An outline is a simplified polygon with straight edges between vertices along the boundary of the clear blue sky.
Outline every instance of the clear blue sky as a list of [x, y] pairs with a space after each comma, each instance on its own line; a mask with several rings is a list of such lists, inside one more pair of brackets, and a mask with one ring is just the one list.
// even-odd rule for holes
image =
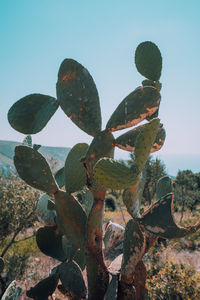
[[[200, 139], [199, 135], [200, 125], [200, 93], [198, 89], [200, 85], [200, 0], [187, 1], [171, 0], [166, 1], [146, 0], [137, 1], [129, 0], [104, 0], [98, 1], [90, 0], [0, 0], [0, 72], [1, 94], [0, 126], [1, 130], [0, 139], [22, 141], [24, 136], [11, 128], [7, 121], [7, 111], [14, 102], [26, 95], [32, 93], [41, 93], [56, 96], [55, 88], [58, 68], [63, 59], [68, 57], [75, 59], [88, 68], [96, 83], [99, 92], [104, 126], [112, 113], [122, 99], [138, 86], [143, 79], [136, 70], [134, 63], [134, 50], [139, 43], [146, 40], [151, 40], [159, 46], [163, 57], [163, 69], [161, 79], [163, 85], [160, 112], [160, 117], [167, 131], [166, 143], [161, 153], [200, 154]], [[33, 142], [45, 145], [72, 147], [75, 143], [85, 141], [90, 142], [91, 138], [74, 125], [59, 109], [43, 131], [33, 137]]]

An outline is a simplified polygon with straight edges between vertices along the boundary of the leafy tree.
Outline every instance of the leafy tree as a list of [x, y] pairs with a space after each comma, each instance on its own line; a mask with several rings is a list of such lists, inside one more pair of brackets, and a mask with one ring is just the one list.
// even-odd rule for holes
[[1, 248], [0, 257], [6, 257], [6, 268], [7, 272], [3, 279], [0, 275], [1, 292], [4, 292], [9, 283], [17, 276], [16, 272], [20, 273], [23, 272], [25, 265], [25, 260], [28, 258], [15, 253], [11, 254], [8, 250], [12, 245], [21, 241], [28, 238], [19, 238], [20, 233], [24, 233], [27, 228], [32, 227], [36, 219], [36, 215], [35, 211], [37, 200], [39, 196], [38, 192], [23, 182], [20, 178], [16, 177], [9, 177], [5, 178], [0, 173], [0, 242]]
[[[29, 186], [24, 183], [21, 179], [14, 177], [5, 178], [0, 174], [0, 236], [0, 244], [5, 246], [1, 254], [2, 258], [4, 256], [8, 249], [15, 240], [19, 233], [23, 233], [26, 229], [32, 226], [36, 220], [36, 216], [35, 212], [36, 204], [39, 193], [35, 190]], [[9, 237], [9, 242], [6, 246], [5, 244], [8, 237]]]
[[144, 174], [144, 182], [145, 180], [144, 186], [143, 197], [148, 204], [150, 205], [152, 200], [154, 197], [156, 190], [156, 185], [158, 181], [162, 176], [167, 175], [166, 172], [166, 168], [164, 163], [158, 158], [154, 159], [150, 156], [146, 163], [143, 174]]
[[181, 213], [181, 219], [183, 218], [183, 214], [186, 207], [190, 209], [192, 211], [196, 208], [199, 203], [200, 205], [200, 173], [194, 173], [190, 170], [186, 170], [182, 171], [179, 171], [176, 177], [175, 182], [175, 202], [180, 205], [182, 206]]

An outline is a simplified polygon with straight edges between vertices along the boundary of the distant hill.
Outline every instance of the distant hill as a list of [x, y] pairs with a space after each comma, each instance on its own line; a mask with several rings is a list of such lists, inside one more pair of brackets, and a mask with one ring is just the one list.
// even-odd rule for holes
[[[15, 147], [21, 144], [22, 143], [11, 141], [6, 141], [0, 140], [0, 171], [4, 174], [2, 175], [7, 176], [10, 174], [16, 174], [16, 170], [13, 162], [14, 152]], [[50, 165], [53, 170], [54, 172], [63, 166], [64, 166], [65, 160], [71, 148], [59, 147], [42, 146], [39, 150], [40, 153], [46, 158]]]

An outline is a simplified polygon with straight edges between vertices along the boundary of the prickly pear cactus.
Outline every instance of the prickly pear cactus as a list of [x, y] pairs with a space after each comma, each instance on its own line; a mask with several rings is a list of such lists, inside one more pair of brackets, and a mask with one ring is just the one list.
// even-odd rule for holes
[[[59, 279], [62, 283], [59, 287], [60, 291], [64, 291], [70, 299], [104, 300], [102, 299], [139, 300], [146, 299], [146, 269], [142, 260], [144, 255], [159, 237], [168, 238], [178, 238], [194, 232], [200, 228], [200, 223], [187, 228], [177, 227], [173, 217], [173, 193], [171, 179], [165, 176], [158, 182], [156, 194], [157, 201], [141, 215], [140, 210], [141, 196], [143, 189], [143, 169], [150, 153], [160, 150], [164, 143], [166, 134], [163, 125], [158, 117], [161, 98], [160, 92], [162, 85], [159, 81], [161, 76], [162, 66], [162, 58], [159, 48], [153, 43], [148, 41], [140, 44], [135, 51], [135, 62], [137, 70], [145, 77], [142, 84], [125, 97], [115, 110], [108, 121], [103, 131], [101, 124], [101, 112], [98, 92], [94, 80], [86, 68], [73, 59], [65, 59], [60, 66], [56, 87], [57, 99], [53, 97], [36, 93], [23, 97], [12, 106], [8, 113], [8, 121], [12, 127], [23, 134], [27, 134], [22, 145], [16, 147], [14, 160], [15, 166], [20, 177], [31, 186], [44, 192], [37, 204], [38, 218], [44, 226], [38, 229], [36, 236], [36, 241], [39, 248], [43, 253], [58, 260], [58, 266], [51, 271], [49, 276], [27, 291], [27, 296], [34, 299], [48, 299], [56, 289]], [[91, 144], [79, 143], [72, 148], [66, 159], [65, 164], [54, 176], [46, 160], [39, 151], [40, 145], [33, 145], [30, 135], [38, 133], [45, 127], [59, 106], [68, 117], [81, 129], [93, 137]], [[103, 223], [106, 188], [123, 190], [123, 201], [131, 217], [125, 228], [119, 226], [113, 223], [108, 225], [104, 235], [103, 230]], [[114, 159], [114, 151], [115, 147], [135, 153], [135, 161], [130, 169]], [[113, 254], [113, 261], [108, 268], [104, 261], [111, 249]], [[128, 128], [135, 127], [116, 138], [112, 135], [116, 131]], [[84, 279], [82, 272], [87, 268], [87, 285]], [[136, 126], [144, 120], [145, 124]], [[1, 271], [4, 266], [1, 259]]]

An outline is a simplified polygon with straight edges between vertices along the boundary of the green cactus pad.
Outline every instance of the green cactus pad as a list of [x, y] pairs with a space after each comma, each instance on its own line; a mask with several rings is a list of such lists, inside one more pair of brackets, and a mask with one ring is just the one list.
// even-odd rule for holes
[[87, 181], [86, 169], [85, 168], [82, 162], [80, 161], [83, 156], [85, 156], [86, 152], [87, 152], [88, 146], [86, 143], [79, 143], [74, 146], [70, 151], [67, 157], [65, 162], [64, 173], [65, 187], [67, 192], [72, 193], [73, 193], [80, 190], [86, 185]]
[[155, 113], [148, 117], [146, 117], [147, 122], [148, 121], [152, 121], [151, 120], [158, 117], [159, 111], [158, 109]]
[[57, 88], [57, 96], [59, 103], [61, 107], [65, 113], [77, 126], [90, 135], [95, 136], [101, 129], [101, 114], [98, 93], [94, 82], [92, 77], [89, 73], [87, 69], [73, 59], [65, 59], [62, 63], [60, 67], [58, 75]]
[[137, 222], [133, 219], [132, 219], [128, 221], [128, 222], [125, 229], [124, 242], [123, 261], [122, 259], [121, 273], [122, 281], [124, 281], [128, 283], [132, 281], [134, 272], [135, 272], [135, 268], [137, 264], [142, 258], [144, 254], [145, 246], [145, 239], [143, 234]]
[[136, 140], [135, 147], [135, 164], [137, 165], [139, 172], [141, 172], [151, 151], [154, 141], [155, 141], [159, 126], [160, 126], [160, 121], [157, 117], [157, 119], [154, 119], [144, 126], [138, 136]]
[[118, 289], [119, 277], [118, 275], [112, 275], [112, 277], [111, 282], [110, 282], [105, 296], [105, 300], [117, 300]]
[[151, 153], [153, 153], [160, 150], [164, 144], [166, 136], [166, 132], [163, 126], [162, 125], [161, 123], [160, 126], [158, 129], [157, 134], [152, 147], [151, 149]]
[[[115, 146], [116, 146], [121, 149], [128, 151], [135, 151], [135, 146], [136, 140], [138, 135], [141, 131], [146, 125], [141, 125], [129, 131], [118, 137], [115, 141]], [[161, 124], [160, 126], [157, 133], [156, 138], [151, 149], [151, 153], [155, 152], [159, 150], [160, 150], [164, 143], [166, 135], [165, 130]]]
[[125, 230], [124, 227], [116, 223], [109, 221], [109, 222], [106, 226], [103, 240], [104, 242], [105, 250], [104, 254], [105, 252], [106, 258], [110, 251], [112, 257], [111, 259], [113, 260], [118, 256], [120, 251], [121, 251], [121, 246], [123, 245], [124, 233]]
[[94, 170], [94, 177], [97, 182], [101, 184], [105, 187], [118, 190], [124, 189], [135, 184], [137, 182], [138, 178], [138, 173], [133, 171], [127, 167], [116, 161], [110, 158], [101, 158], [96, 164]]
[[112, 115], [107, 124], [106, 128], [112, 131], [123, 129], [133, 126], [137, 125], [137, 124], [153, 114], [158, 110], [161, 96], [159, 92], [153, 87], [139, 87], [127, 96], [119, 105]]
[[47, 206], [48, 211], [49, 210], [56, 210], [56, 208], [55, 203], [51, 200], [49, 198]]
[[38, 151], [41, 147], [42, 146], [38, 144], [34, 144], [33, 147], [34, 150]]
[[1, 256], [0, 259], [0, 274], [1, 274], [3, 270], [5, 265], [4, 260]]
[[92, 192], [87, 188], [82, 189], [80, 192], [78, 192], [76, 196], [79, 201], [84, 208], [85, 211], [87, 216], [88, 216], [90, 212], [94, 202], [94, 198]]
[[47, 194], [43, 194], [39, 199], [37, 202], [36, 208], [36, 212], [38, 219], [43, 225], [48, 226], [55, 226], [56, 224], [55, 220], [56, 216], [56, 214], [55, 210], [50, 210], [48, 209], [49, 201], [51, 201], [51, 197]]
[[160, 91], [162, 87], [162, 83], [161, 83], [158, 81], [154, 82], [156, 81], [148, 80], [144, 80], [143, 82], [142, 80], [142, 84], [143, 88], [145, 86], [152, 86], [155, 87], [160, 93]]
[[65, 262], [60, 265], [58, 269], [59, 271], [59, 277], [64, 287], [65, 288], [73, 293], [78, 297], [86, 299], [86, 288], [82, 273], [80, 267], [74, 262], [72, 261], [67, 263]]
[[11, 107], [8, 113], [8, 120], [11, 126], [16, 130], [24, 134], [34, 134], [40, 131], [45, 127], [47, 123], [56, 111], [58, 106], [56, 99], [50, 96], [39, 94], [31, 94], [19, 100]]
[[135, 149], [135, 145], [138, 134], [140, 133], [142, 129], [145, 125], [141, 125], [137, 127], [128, 131], [122, 135], [121, 135], [117, 138], [116, 138], [115, 142], [115, 146], [116, 146], [121, 149], [127, 151], [133, 152]]
[[72, 260], [77, 251], [77, 248], [70, 243], [68, 239], [64, 236], [62, 236], [62, 242], [61, 240], [62, 246], [62, 248], [64, 252], [66, 255], [66, 259], [68, 260]]
[[39, 248], [45, 255], [52, 257], [60, 261], [63, 261], [67, 259], [68, 258], [66, 253], [63, 248], [62, 243], [62, 234], [60, 234], [56, 226], [54, 227], [43, 227], [39, 228], [36, 234], [36, 241]]
[[146, 79], [142, 81], [142, 85], [143, 87], [147, 86], [151, 86], [156, 87], [156, 85], [155, 81], [150, 80]]
[[162, 57], [159, 48], [153, 43], [149, 41], [147, 41], [138, 45], [138, 46], [135, 52], [135, 62], [137, 70], [144, 76], [149, 79], [153, 81], [157, 81], [160, 79], [162, 67]]
[[140, 215], [140, 202], [141, 196], [143, 189], [141, 185], [141, 181], [139, 178], [138, 180], [135, 185], [134, 185], [131, 187], [124, 190], [122, 196], [123, 201], [129, 213], [133, 218], [141, 216]]
[[172, 182], [171, 178], [168, 176], [164, 176], [160, 178], [157, 183], [156, 190], [156, 199], [158, 200], [165, 196], [173, 191]]
[[73, 259], [80, 267], [83, 271], [85, 268], [86, 263], [85, 260], [85, 253], [79, 249], [77, 251], [77, 248], [71, 244], [65, 236], [62, 236], [62, 245], [63, 251], [64, 251], [66, 255], [66, 259], [67, 261], [71, 261]]
[[30, 288], [26, 293], [27, 296], [34, 299], [41, 300], [48, 300], [48, 296], [51, 296], [54, 292], [57, 286], [59, 278], [57, 273], [54, 274], [42, 280], [37, 284], [35, 286]]
[[86, 265], [86, 259], [84, 251], [83, 251], [79, 249], [79, 251], [78, 249], [75, 255], [74, 254], [73, 261], [74, 261], [78, 264], [82, 271], [85, 269]]
[[57, 217], [57, 223], [63, 233], [69, 241], [71, 243], [78, 249], [79, 248], [84, 249], [85, 239], [86, 227], [87, 217], [85, 212], [80, 204], [76, 199], [76, 198], [69, 194], [64, 192], [65, 191], [59, 191], [55, 194], [55, 198]]
[[85, 160], [90, 171], [92, 171], [94, 166], [99, 159], [103, 157], [112, 157], [114, 145], [114, 139], [113, 135], [109, 132], [105, 130], [96, 135], [89, 147], [87, 152], [86, 155]]
[[200, 227], [200, 222], [193, 226], [185, 227], [187, 228], [177, 226], [174, 219], [173, 210], [173, 193], [170, 193], [153, 204], [143, 215], [138, 221], [141, 225], [142, 224], [147, 231], [163, 238], [173, 239], [174, 238], [180, 238], [192, 233], [196, 232]]
[[17, 171], [20, 177], [28, 184], [37, 189], [39, 189], [47, 193], [54, 194], [58, 189], [57, 185], [54, 179], [49, 166], [45, 158], [37, 151], [36, 151], [29, 147], [25, 146], [17, 146], [15, 149], [14, 163]]
[[61, 188], [65, 185], [64, 172], [64, 167], [60, 169], [56, 172], [55, 177], [55, 179], [59, 187], [60, 188]]

